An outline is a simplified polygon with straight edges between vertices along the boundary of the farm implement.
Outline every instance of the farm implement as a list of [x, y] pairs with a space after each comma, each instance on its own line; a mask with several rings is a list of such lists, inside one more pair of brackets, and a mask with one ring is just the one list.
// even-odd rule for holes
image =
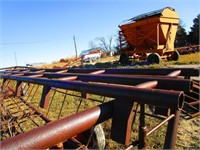
[[121, 64], [127, 64], [130, 59], [146, 60], [151, 63], [160, 63], [161, 59], [173, 60], [177, 61], [179, 59], [179, 55], [178, 51], [174, 50], [174, 44], [176, 33], [179, 23], [179, 17], [175, 10], [169, 6], [165, 8], [150, 12], [139, 15], [127, 20], [123, 21], [119, 26], [120, 29], [119, 34], [120, 49], [122, 53], [120, 59]]
[[[132, 149], [137, 146], [139, 149], [148, 147], [147, 139], [164, 126], [166, 129], [163, 144], [163, 149], [174, 149], [176, 144], [176, 139], [178, 126], [181, 113], [185, 113], [189, 119], [199, 116], [199, 87], [199, 81], [190, 77], [199, 77], [199, 68], [171, 68], [149, 69], [97, 69], [66, 69], [62, 68], [52, 69], [44, 69], [19, 66], [4, 68], [0, 69], [0, 81], [1, 129], [1, 142], [0, 144], [2, 149], [92, 149], [109, 149], [109, 144], [110, 140], [123, 145], [125, 149]], [[152, 127], [147, 127], [146, 117], [159, 119], [159, 123]], [[137, 130], [137, 137], [133, 137], [133, 130]], [[135, 127], [137, 116], [139, 119], [137, 127]]]

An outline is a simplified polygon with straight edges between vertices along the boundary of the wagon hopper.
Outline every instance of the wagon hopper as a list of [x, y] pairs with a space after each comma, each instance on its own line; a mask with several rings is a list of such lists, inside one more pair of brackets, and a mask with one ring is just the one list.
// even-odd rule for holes
[[175, 60], [175, 61], [179, 59], [179, 52], [174, 50], [174, 44], [176, 33], [178, 27], [179, 21], [179, 17], [175, 10], [171, 7], [167, 7], [162, 9], [147, 13], [139, 15], [130, 19], [126, 20], [119, 25], [120, 30], [119, 32], [120, 48], [123, 53], [120, 58], [121, 64], [128, 63], [129, 59], [135, 59], [146, 60], [152, 63], [159, 63], [163, 57], [169, 60]]

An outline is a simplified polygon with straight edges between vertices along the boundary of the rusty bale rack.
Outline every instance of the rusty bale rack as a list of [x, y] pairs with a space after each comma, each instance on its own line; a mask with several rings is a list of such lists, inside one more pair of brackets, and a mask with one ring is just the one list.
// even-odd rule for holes
[[179, 19], [178, 15], [174, 9], [170, 7], [167, 7], [162, 9], [139, 15], [130, 19], [126, 20], [119, 25], [120, 30], [119, 33], [120, 48], [123, 53], [120, 57], [120, 62], [123, 64], [127, 64], [129, 59], [133, 59], [146, 60], [151, 63], [160, 63], [161, 59], [167, 58], [167, 60], [175, 60], [175, 61], [179, 59], [179, 55], [178, 51], [174, 51], [174, 43], [177, 29], [179, 23]]
[[[189, 68], [143, 69], [43, 69], [15, 66], [17, 67], [3, 68], [0, 72], [0, 80], [1, 86], [0, 93], [1, 115], [1, 142], [0, 144], [2, 149], [46, 149], [50, 148], [69, 149], [74, 148], [79, 149], [96, 148], [101, 149], [105, 148], [105, 137], [113, 140], [124, 145], [128, 149], [138, 146], [138, 148], [146, 148], [148, 143], [146, 139], [162, 126], [167, 124], [163, 148], [169, 149], [175, 148], [177, 131], [181, 111], [185, 113], [190, 117], [194, 117], [199, 116], [199, 81], [190, 79], [191, 76], [199, 76], [199, 69]], [[145, 122], [146, 116], [154, 117], [161, 120], [160, 123], [152, 128], [148, 129]], [[139, 113], [139, 119], [138, 136], [135, 141], [131, 136], [135, 119]], [[105, 135], [102, 125], [110, 121], [110, 127], [105, 129], [110, 133]]]
[[180, 55], [189, 54], [197, 52], [200, 52], [200, 45], [189, 45], [191, 46], [181, 47], [176, 48], [176, 49], [179, 53]]

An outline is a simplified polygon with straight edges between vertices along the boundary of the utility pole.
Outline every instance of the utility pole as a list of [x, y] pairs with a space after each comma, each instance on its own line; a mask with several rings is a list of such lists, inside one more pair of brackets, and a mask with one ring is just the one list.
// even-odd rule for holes
[[74, 35], [73, 37], [75, 49], [76, 57], [77, 59], [77, 50], [75, 37]]
[[17, 59], [15, 51], [14, 50], [15, 61], [16, 67], [17, 65]]

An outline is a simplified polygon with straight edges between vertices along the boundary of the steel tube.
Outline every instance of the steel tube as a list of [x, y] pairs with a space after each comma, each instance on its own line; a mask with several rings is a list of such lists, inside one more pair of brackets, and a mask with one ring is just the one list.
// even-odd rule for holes
[[142, 89], [134, 87], [128, 87], [117, 85], [108, 85], [102, 84], [90, 83], [66, 81], [62, 81], [50, 79], [41, 79], [25, 77], [17, 76], [10, 76], [2, 75], [2, 78], [22, 81], [29, 82], [37, 84], [46, 85], [53, 87], [62, 88], [76, 91], [83, 92], [111, 97], [118, 98], [125, 98], [132, 99], [136, 102], [143, 103], [147, 104], [161, 107], [179, 109], [183, 107], [183, 105], [184, 97], [183, 92], [177, 91], [162, 90], [156, 89]]
[[49, 123], [44, 126], [40, 127], [23, 134], [19, 135], [16, 136], [3, 141], [1, 144], [1, 149], [45, 149], [50, 148], [62, 142], [64, 142], [68, 139], [89, 129], [95, 125], [100, 123], [111, 118], [112, 116], [112, 106], [113, 101], [111, 101], [98, 106], [97, 106], [76, 114], [66, 118], [54, 121]]
[[172, 110], [175, 115], [175, 117], [169, 120], [166, 134], [164, 146], [164, 149], [175, 149], [175, 148], [177, 133], [178, 126], [181, 112], [180, 110]]
[[[161, 77], [147, 76], [146, 77], [142, 76], [134, 76], [116, 75], [110, 75], [102, 74], [98, 75], [86, 74], [77, 74], [71, 73], [63, 74], [49, 73], [45, 73], [44, 72], [43, 77], [48, 78], [64, 78], [66, 77], [77, 76], [77, 79], [75, 80], [79, 80], [87, 82], [101, 82], [118, 84], [131, 85], [136, 85], [141, 83], [150, 81], [154, 80], [158, 81], [158, 83], [157, 88], [162, 89], [178, 90], [181, 91], [189, 92], [192, 90], [193, 84], [192, 80], [188, 79], [184, 79], [170, 78], [172, 77], [167, 78], [166, 76]], [[35, 75], [35, 73], [25, 73], [25, 75]], [[18, 73], [20, 72], [16, 72], [14, 73]]]
[[[34, 149], [38, 148], [41, 149], [46, 148], [50, 148], [54, 146], [59, 143], [61, 143], [72, 137], [89, 129], [95, 125], [104, 121], [111, 118], [113, 115], [113, 103], [115, 103], [115, 101], [111, 101], [87, 110], [72, 116], [56, 121], [55, 121], [44, 126], [20, 135], [14, 137], [6, 140], [2, 142], [1, 148], [6, 149], [14, 148], [19, 149]], [[145, 84], [145, 83], [137, 85], [138, 88], [152, 88], [156, 86], [156, 82], [149, 82]], [[28, 103], [21, 98], [20, 97], [21, 100], [37, 113], [38, 113], [38, 111]], [[44, 117], [45, 120], [49, 121], [49, 120]]]
[[[110, 69], [103, 69], [105, 70], [105, 74], [133, 74], [142, 75], [140, 74], [146, 75], [166, 75], [172, 72], [177, 70], [181, 70], [181, 72], [180, 76], [199, 76], [199, 68], [195, 69], [195, 68], [164, 68], [146, 68], [148, 69], [142, 68], [137, 69], [123, 68], [118, 69], [112, 68]], [[88, 73], [90, 72], [99, 70], [98, 68], [92, 69], [84, 69], [80, 68], [82, 69], [68, 69], [68, 72], [77, 73]]]
[[173, 114], [171, 115], [167, 118], [161, 122], [161, 123], [156, 126], [151, 130], [147, 132], [147, 136], [151, 135], [153, 132], [160, 128], [160, 127], [171, 119], [176, 115]]
[[176, 70], [178, 71], [174, 71], [168, 74], [167, 76], [176, 77], [180, 75], [181, 74], [181, 70]]
[[[164, 68], [141, 68], [137, 69], [133, 68], [132, 69], [128, 68], [121, 68], [117, 69], [113, 68], [101, 68], [101, 70], [105, 70], [105, 74], [128, 74], [147, 75], [166, 75], [172, 72], [177, 70], [181, 70], [180, 76], [199, 76], [199, 68]], [[100, 70], [99, 68], [91, 69], [80, 68], [78, 69], [68, 69], [67, 73], [68, 72], [75, 73], [89, 73]], [[29, 71], [34, 71], [45, 70], [45, 72], [56, 72], [60, 71], [67, 70], [66, 68], [48, 69], [37, 68], [23, 67], [24, 68], [31, 70]], [[2, 70], [1, 68], [0, 70]]]

